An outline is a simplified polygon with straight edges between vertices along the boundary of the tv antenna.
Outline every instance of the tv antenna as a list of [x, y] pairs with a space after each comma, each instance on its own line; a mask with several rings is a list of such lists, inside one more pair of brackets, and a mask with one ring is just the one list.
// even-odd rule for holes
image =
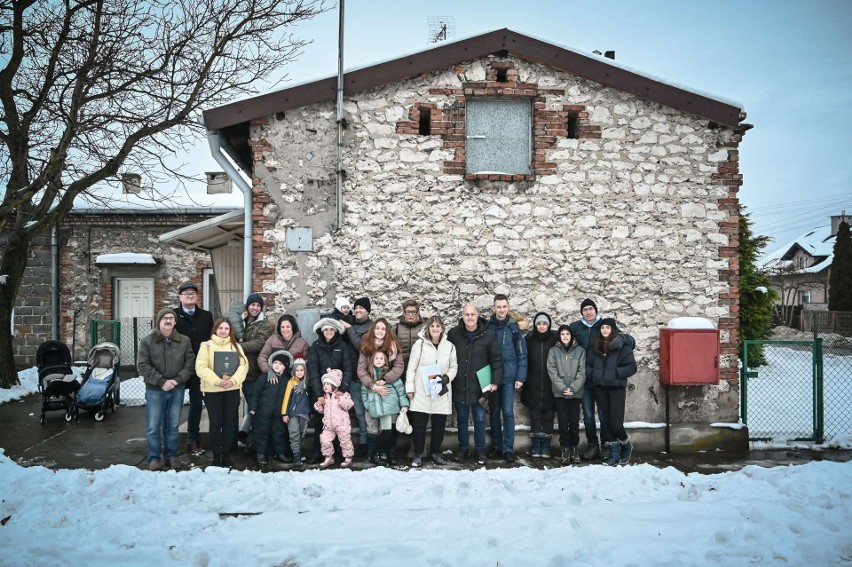
[[427, 19], [429, 30], [429, 34], [427, 40], [427, 44], [437, 43], [455, 37], [455, 26], [453, 17], [441, 16], [429, 16]]

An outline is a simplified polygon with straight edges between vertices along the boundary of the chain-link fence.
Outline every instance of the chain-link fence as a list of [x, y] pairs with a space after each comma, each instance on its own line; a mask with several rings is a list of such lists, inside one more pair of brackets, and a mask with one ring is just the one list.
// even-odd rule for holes
[[151, 332], [153, 325], [153, 317], [136, 317], [117, 320], [91, 320], [90, 325], [90, 347], [102, 342], [112, 342], [119, 346], [121, 353], [121, 359], [119, 371], [120, 382], [119, 397], [120, 403], [124, 405], [141, 405], [145, 403], [145, 385], [138, 377], [138, 372], [135, 365], [138, 353], [139, 340]]
[[815, 363], [819, 355], [816, 342], [811, 341], [744, 341], [743, 347], [742, 414], [743, 422], [748, 425], [751, 440], [819, 440], [822, 434], [820, 427], [820, 414], [821, 404], [817, 403], [821, 389]]

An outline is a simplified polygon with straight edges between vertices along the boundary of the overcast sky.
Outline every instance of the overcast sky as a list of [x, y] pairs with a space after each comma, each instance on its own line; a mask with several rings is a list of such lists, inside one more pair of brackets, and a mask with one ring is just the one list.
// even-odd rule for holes
[[[740, 146], [744, 185], [739, 195], [755, 222], [756, 233], [773, 236], [777, 241], [767, 247], [768, 251], [827, 221], [830, 214], [845, 210], [852, 214], [852, 169], [849, 158], [852, 135], [852, 0], [731, 0], [696, 2], [677, 0], [603, 0], [598, 2], [513, 0], [412, 2], [408, 1], [346, 0], [345, 68], [360, 67], [427, 48], [429, 16], [452, 16], [458, 39], [505, 27], [580, 51], [615, 50], [617, 61], [647, 74], [741, 103], [748, 115], [746, 122], [754, 125]], [[300, 36], [313, 41], [297, 61], [285, 69], [290, 85], [337, 74], [337, 9], [293, 29]], [[188, 164], [187, 175], [219, 169], [202, 142], [193, 154], [177, 157]]]

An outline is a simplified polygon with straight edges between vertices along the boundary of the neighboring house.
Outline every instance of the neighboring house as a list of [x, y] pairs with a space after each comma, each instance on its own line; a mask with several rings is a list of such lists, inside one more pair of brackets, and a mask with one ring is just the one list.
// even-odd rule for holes
[[708, 424], [739, 421], [738, 312], [739, 143], [749, 126], [741, 106], [633, 72], [606, 58], [581, 53], [503, 29], [344, 74], [343, 176], [337, 177], [336, 78], [328, 78], [205, 111], [205, 124], [231, 158], [253, 177], [253, 285], [280, 309], [295, 312], [332, 305], [336, 294], [371, 296], [374, 316], [397, 316], [401, 299], [418, 297], [427, 313], [440, 313], [448, 325], [455, 325], [464, 302], [490, 307], [494, 292], [510, 293], [513, 308], [530, 315], [544, 309], [559, 323], [577, 319], [582, 298], [595, 298], [603, 315], [616, 316], [621, 326], [637, 339], [638, 374], [629, 381], [627, 421], [664, 422], [666, 397], [659, 383], [659, 327], [678, 315], [710, 318], [721, 331], [720, 386], [671, 389], [672, 422], [717, 446], [732, 442], [743, 448], [746, 437], [743, 431]]
[[[142, 318], [143, 327], [160, 308], [178, 305], [177, 288], [183, 280], [197, 281], [206, 306], [215, 306], [213, 294], [207, 293], [214, 285], [211, 257], [207, 249], [188, 250], [182, 246], [158, 242], [159, 235], [233, 210], [204, 207], [176, 210], [150, 208], [144, 209], [75, 209], [58, 224], [54, 239], [43, 237], [34, 245], [16, 305], [13, 326], [16, 365], [20, 368], [34, 366], [36, 349], [42, 342], [55, 336], [72, 348], [75, 359], [84, 359], [91, 345], [90, 319], [122, 320], [126, 331], [135, 317]], [[132, 364], [133, 349], [123, 348], [123, 363]], [[235, 214], [241, 221], [242, 210]], [[123, 332], [125, 338], [133, 336]]]
[[795, 306], [815, 308], [826, 308], [829, 295], [829, 276], [833, 258], [833, 251], [838, 227], [844, 220], [848, 223], [852, 222], [852, 216], [845, 215], [845, 211], [839, 215], [830, 216], [830, 224], [815, 228], [763, 257], [760, 264], [769, 276], [773, 288], [778, 292], [779, 296], [776, 302], [782, 310]]

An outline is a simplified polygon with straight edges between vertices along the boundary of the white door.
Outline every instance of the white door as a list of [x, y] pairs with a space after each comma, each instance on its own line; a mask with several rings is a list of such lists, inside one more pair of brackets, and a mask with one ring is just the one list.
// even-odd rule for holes
[[[122, 364], [132, 364], [136, 359], [136, 341], [151, 332], [151, 324], [154, 318], [154, 278], [115, 278], [115, 318], [121, 322], [121, 356]], [[133, 336], [133, 318], [138, 318], [136, 322], [138, 337]]]

